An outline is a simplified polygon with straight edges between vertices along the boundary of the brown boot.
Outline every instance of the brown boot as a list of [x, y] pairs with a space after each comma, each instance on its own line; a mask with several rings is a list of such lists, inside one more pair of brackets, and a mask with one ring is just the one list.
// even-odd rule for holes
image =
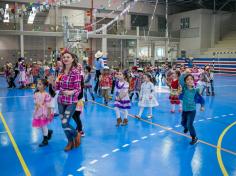
[[72, 150], [74, 146], [74, 143], [72, 142], [68, 142], [67, 146], [64, 148], [64, 152], [65, 150], [66, 152]]
[[80, 143], [81, 139], [80, 141], [81, 137], [80, 133], [78, 133], [74, 140], [75, 147], [78, 147], [79, 146], [81, 142]]
[[122, 122], [122, 119], [121, 118], [117, 118], [117, 122], [116, 126], [118, 127]]
[[128, 123], [128, 119], [126, 117], [123, 121], [122, 126], [126, 126]]

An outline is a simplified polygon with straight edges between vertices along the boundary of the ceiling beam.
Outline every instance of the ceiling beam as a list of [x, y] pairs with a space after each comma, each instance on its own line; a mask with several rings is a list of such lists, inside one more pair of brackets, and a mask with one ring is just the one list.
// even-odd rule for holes
[[236, 2], [236, 0], [229, 0], [225, 2], [219, 9], [220, 12], [228, 3], [232, 2]]

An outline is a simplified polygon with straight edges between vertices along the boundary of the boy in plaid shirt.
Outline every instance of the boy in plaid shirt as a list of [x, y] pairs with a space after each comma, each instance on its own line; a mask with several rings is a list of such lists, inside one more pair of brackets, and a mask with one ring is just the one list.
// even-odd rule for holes
[[102, 91], [102, 95], [104, 98], [105, 105], [107, 105], [109, 100], [109, 93], [112, 86], [112, 76], [110, 75], [109, 68], [108, 66], [105, 66], [102, 74], [100, 77], [100, 86]]

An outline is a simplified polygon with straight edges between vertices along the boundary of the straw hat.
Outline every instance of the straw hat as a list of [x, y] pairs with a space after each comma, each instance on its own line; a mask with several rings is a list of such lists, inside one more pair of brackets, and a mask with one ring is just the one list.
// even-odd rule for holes
[[11, 68], [12, 68], [12, 63], [8, 63], [7, 66]]
[[83, 61], [88, 61], [88, 57], [83, 57]]
[[99, 58], [103, 56], [103, 53], [101, 51], [97, 51], [96, 55], [95, 53], [95, 58]]
[[104, 66], [104, 70], [109, 70], [110, 68], [108, 66]]
[[37, 64], [40, 65], [43, 63], [41, 61], [37, 61]]

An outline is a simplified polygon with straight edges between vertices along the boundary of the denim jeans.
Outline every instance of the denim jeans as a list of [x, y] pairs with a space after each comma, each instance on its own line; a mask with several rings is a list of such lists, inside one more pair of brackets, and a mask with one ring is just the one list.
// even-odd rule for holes
[[33, 82], [36, 86], [37, 84], [38, 76], [33, 76]]
[[77, 132], [72, 125], [69, 124], [70, 120], [74, 113], [76, 108], [76, 104], [66, 105], [58, 103], [59, 114], [60, 114], [61, 119], [62, 127], [67, 138], [69, 142], [72, 142], [77, 135]]
[[86, 101], [87, 99], [87, 92], [89, 92], [91, 97], [94, 99], [94, 97], [93, 93], [92, 88], [84, 88], [84, 96]]
[[94, 91], [97, 95], [98, 94], [99, 82], [99, 78], [101, 74], [100, 70], [96, 70], [95, 77], [96, 85], [95, 83]]
[[192, 138], [195, 138], [196, 136], [195, 127], [194, 129], [193, 123], [195, 118], [196, 112], [196, 110], [192, 111], [183, 111], [182, 114], [182, 119], [181, 123], [184, 128], [184, 129], [188, 129]]
[[210, 80], [211, 93], [214, 93], [214, 81], [212, 80]]

